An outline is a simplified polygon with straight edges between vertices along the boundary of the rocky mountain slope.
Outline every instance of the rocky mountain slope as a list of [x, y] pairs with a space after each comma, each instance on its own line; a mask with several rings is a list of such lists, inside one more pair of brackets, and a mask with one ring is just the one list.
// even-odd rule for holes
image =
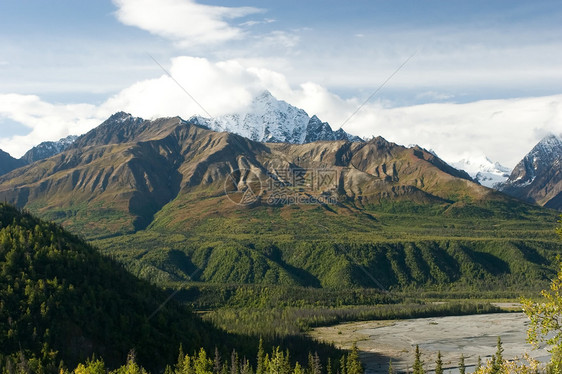
[[240, 113], [230, 114], [212, 118], [192, 117], [189, 122], [207, 127], [212, 130], [220, 132], [225, 131], [243, 136], [252, 140], [262, 142], [285, 142], [299, 144], [322, 140], [339, 140], [362, 141], [359, 137], [353, 136], [340, 129], [334, 132], [327, 122], [323, 122], [314, 115], [311, 119], [305, 111], [273, 97], [269, 91], [265, 91], [253, 100], [248, 108]]
[[53, 142], [51, 141], [44, 142], [34, 147], [25, 153], [19, 160], [12, 157], [7, 153], [0, 150], [0, 176], [13, 170], [39, 160], [45, 159], [53, 156], [63, 151], [71, 145], [77, 137], [72, 135]]
[[[214, 132], [175, 117], [147, 121], [118, 112], [97, 128], [78, 138], [67, 150], [53, 157], [16, 170], [0, 179], [0, 198], [21, 206], [50, 214], [61, 222], [73, 225], [83, 215], [100, 218], [88, 224], [90, 230], [114, 231], [115, 227], [132, 232], [145, 227], [152, 222], [154, 214], [174, 199], [174, 204], [183, 199], [188, 199], [198, 204], [206, 198], [215, 201], [227, 202], [248, 184], [247, 175], [238, 175], [235, 170], [250, 170], [263, 187], [255, 191], [255, 203], [268, 203], [277, 191], [274, 186], [292, 187], [291, 194], [355, 201], [359, 205], [378, 203], [385, 200], [406, 200], [423, 203], [455, 202], [460, 194], [473, 201], [493, 196], [492, 192], [472, 182], [468, 175], [451, 167], [435, 156], [418, 147], [408, 148], [391, 143], [380, 137], [367, 142], [350, 142], [346, 141], [318, 142], [299, 145], [283, 143], [258, 143], [235, 134]], [[302, 178], [308, 178], [299, 189], [294, 180], [294, 170], [306, 171]], [[318, 185], [319, 173], [329, 174], [331, 184]], [[230, 180], [234, 182], [231, 187], [224, 182]]]
[[507, 194], [526, 201], [547, 207], [562, 210], [562, 140], [554, 135], [549, 135], [542, 139], [516, 166], [506, 182], [499, 186], [499, 190]]
[[29, 164], [39, 160], [45, 159], [53, 156], [63, 151], [69, 147], [79, 136], [71, 135], [56, 141], [49, 141], [43, 142], [26, 152], [21, 158], [25, 163]]

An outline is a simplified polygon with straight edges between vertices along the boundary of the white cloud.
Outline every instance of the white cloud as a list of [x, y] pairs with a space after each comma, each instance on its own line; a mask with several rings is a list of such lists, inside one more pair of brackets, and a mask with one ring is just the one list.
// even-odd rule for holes
[[[544, 97], [478, 101], [464, 104], [439, 103], [392, 108], [380, 102], [370, 102], [345, 124], [344, 129], [353, 134], [367, 137], [380, 135], [391, 141], [406, 145], [414, 143], [435, 151], [447, 161], [456, 161], [463, 157], [485, 154], [493, 160], [512, 168], [546, 133], [562, 133], [562, 95]], [[98, 106], [84, 104], [74, 105], [58, 105], [45, 102], [36, 96], [16, 95], [1, 95], [0, 100], [0, 115], [23, 124], [33, 130], [27, 135], [0, 139], [0, 148], [18, 156], [41, 141], [58, 139], [69, 134], [80, 134], [96, 126], [114, 112], [122, 110], [144, 118], [178, 115], [186, 119], [195, 114], [206, 115], [200, 107], [165, 73], [158, 78], [139, 82], [123, 90]], [[213, 116], [243, 110], [260, 91], [267, 89], [275, 96], [307, 111], [310, 115], [317, 114], [322, 120], [328, 121], [336, 130], [358, 107], [365, 98], [343, 99], [323, 86], [312, 82], [306, 82], [296, 86], [291, 85], [285, 75], [266, 68], [256, 60], [258, 67], [253, 67], [236, 60], [213, 62], [203, 58], [177, 57], [171, 61], [170, 74]]]
[[501, 100], [488, 100], [462, 104], [448, 103], [430, 104], [393, 108], [377, 108], [375, 104], [369, 106], [346, 126], [346, 130], [364, 136], [379, 134], [390, 140], [403, 144], [415, 143], [427, 148], [433, 148], [444, 160], [457, 161], [468, 154], [477, 155], [483, 153], [494, 161], [498, 161], [508, 167], [512, 167], [543, 137], [549, 133], [562, 134], [562, 95], [544, 97]]
[[260, 21], [256, 20], [251, 20], [241, 23], [240, 26], [243, 26], [250, 27], [262, 24], [268, 24], [276, 22], [276, 20], [271, 18], [264, 18], [264, 19]]
[[262, 10], [252, 7], [227, 7], [198, 4], [192, 0], [113, 0], [118, 9], [116, 15], [119, 21], [130, 26], [135, 26], [178, 43], [182, 47], [222, 42], [239, 38], [244, 34], [241, 29], [230, 25], [226, 20], [239, 18], [262, 12]]
[[30, 148], [44, 141], [51, 140], [57, 140], [71, 134], [81, 134], [96, 126], [110, 114], [103, 109], [89, 104], [74, 104], [68, 105], [47, 103], [34, 95], [6, 94], [0, 94], [0, 119], [4, 117], [23, 125], [31, 131], [27, 134], [8, 137], [0, 137], [0, 148], [15, 157], [20, 157]]

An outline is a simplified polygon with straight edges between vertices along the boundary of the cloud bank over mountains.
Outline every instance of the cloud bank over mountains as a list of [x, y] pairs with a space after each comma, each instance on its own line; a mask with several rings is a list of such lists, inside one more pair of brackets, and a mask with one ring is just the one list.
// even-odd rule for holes
[[[112, 0], [116, 8], [113, 15], [121, 24], [145, 31], [169, 44], [172, 58], [157, 59], [171, 73], [173, 80], [154, 63], [154, 77], [140, 80], [100, 100], [68, 103], [20, 93], [0, 93], [0, 118], [25, 126], [26, 130], [9, 136], [0, 133], [0, 148], [17, 157], [38, 143], [88, 131], [117, 111], [125, 111], [146, 119], [178, 115], [186, 119], [194, 115], [215, 116], [244, 111], [255, 96], [267, 89], [276, 97], [319, 117], [337, 129], [396, 67], [395, 62], [402, 61], [419, 46], [419, 53], [389, 84], [377, 97], [362, 108], [344, 127], [347, 132], [364, 137], [381, 136], [401, 144], [417, 144], [435, 151], [446, 160], [453, 161], [481, 154], [512, 168], [529, 149], [548, 133], [562, 134], [562, 94], [490, 100], [455, 101], [458, 94], [443, 89], [457, 86], [460, 80], [493, 86], [503, 79], [524, 86], [537, 77], [552, 76], [553, 82], [560, 78], [560, 72], [548, 69], [525, 68], [526, 64], [536, 67], [537, 57], [546, 50], [551, 51], [552, 65], [560, 58], [562, 48], [551, 48], [559, 41], [556, 30], [547, 37], [540, 30], [519, 40], [519, 48], [506, 44], [501, 32], [487, 32], [484, 28], [452, 33], [442, 32], [447, 26], [437, 26], [419, 30], [380, 29], [381, 33], [373, 36], [370, 30], [350, 30], [355, 42], [345, 44], [328, 32], [324, 36], [311, 25], [298, 29], [279, 26], [265, 9], [249, 6], [218, 6], [201, 4], [191, 0]], [[419, 101], [436, 103], [401, 105], [384, 98], [395, 87], [417, 86]], [[365, 83], [373, 88], [353, 91], [351, 95], [343, 95], [332, 87], [344, 84], [353, 87]], [[420, 38], [433, 41], [429, 45], [416, 46]], [[516, 65], [504, 67], [506, 57]], [[521, 77], [521, 81], [506, 79], [512, 75]], [[373, 68], [373, 60], [384, 69]], [[194, 97], [204, 110], [183, 91]], [[360, 57], [355, 66], [348, 63]], [[333, 44], [317, 42], [333, 40]], [[373, 48], [364, 48], [366, 41]], [[520, 53], [530, 57], [521, 59]], [[502, 69], [508, 76], [500, 76]], [[536, 43], [537, 37], [545, 43]]]

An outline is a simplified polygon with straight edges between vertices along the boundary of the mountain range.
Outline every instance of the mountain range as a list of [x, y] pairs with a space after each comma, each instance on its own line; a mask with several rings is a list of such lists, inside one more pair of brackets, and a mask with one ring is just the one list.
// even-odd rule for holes
[[[225, 188], [236, 190], [249, 183], [246, 175], [237, 175], [236, 170], [249, 170], [263, 183], [291, 186], [294, 196], [308, 196], [350, 200], [359, 205], [378, 203], [387, 200], [406, 200], [416, 202], [455, 203], [460, 195], [473, 201], [495, 196], [493, 192], [473, 182], [468, 174], [453, 168], [437, 157], [419, 147], [407, 148], [387, 141], [380, 137], [367, 142], [334, 141], [299, 144], [255, 142], [241, 136], [226, 132], [218, 133], [176, 117], [147, 121], [121, 112], [112, 116], [97, 128], [76, 139], [66, 151], [52, 157], [18, 169], [0, 178], [0, 198], [18, 205], [54, 215], [62, 222], [75, 222], [81, 218], [75, 207], [86, 205], [87, 209], [81, 213], [89, 215], [110, 211], [120, 216], [120, 230], [131, 231], [148, 226], [157, 212], [169, 203], [175, 204], [186, 199], [200, 201], [205, 197], [222, 204], [226, 203]], [[296, 190], [291, 174], [295, 169], [310, 172], [303, 177], [316, 179], [321, 172], [334, 173], [330, 185], [320, 187], [315, 180], [307, 181], [302, 191]], [[270, 187], [256, 191], [256, 202], [269, 201], [276, 191]], [[101, 229], [104, 219], [82, 228], [87, 231]], [[235, 178], [233, 186], [224, 187], [227, 178]], [[113, 227], [106, 227], [102, 230], [114, 231]]]
[[[256, 142], [231, 132], [217, 132], [199, 124], [176, 117], [145, 120], [120, 111], [96, 128], [78, 138], [62, 153], [19, 168], [0, 177], [0, 199], [31, 211], [91, 240], [110, 256], [121, 261], [136, 275], [157, 282], [265, 283], [312, 287], [404, 287], [451, 283], [474, 284], [530, 285], [547, 278], [555, 241], [552, 228], [556, 221], [555, 215], [526, 204], [478, 184], [465, 172], [457, 170], [421, 147], [403, 147], [379, 137], [366, 141], [319, 141], [302, 144]], [[503, 238], [500, 227], [509, 227], [509, 239]]]
[[71, 135], [56, 141], [47, 141], [41, 143], [27, 151], [20, 159], [16, 159], [7, 153], [0, 150], [0, 176], [20, 167], [37, 161], [51, 157], [63, 151], [71, 145], [77, 138], [77, 136]]

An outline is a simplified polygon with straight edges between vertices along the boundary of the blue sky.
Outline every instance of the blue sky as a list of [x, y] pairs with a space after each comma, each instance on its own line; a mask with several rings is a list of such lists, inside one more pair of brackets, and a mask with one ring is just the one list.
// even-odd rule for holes
[[[242, 108], [253, 94], [263, 89], [337, 126], [414, 52], [414, 57], [345, 129], [363, 136], [382, 135], [401, 144], [425, 142], [419, 145], [438, 150], [448, 160], [482, 153], [511, 166], [546, 132], [562, 133], [559, 104], [562, 84], [562, 7], [558, 1], [294, 1], [250, 0], [246, 1], [132, 0], [97, 1], [49, 0], [0, 1], [0, 148], [18, 156], [39, 142], [89, 130], [114, 110], [127, 110], [145, 116], [199, 114], [196, 107], [184, 101], [186, 96], [173, 90], [149, 54], [170, 70], [214, 113]], [[500, 141], [509, 142], [518, 148], [506, 154]], [[225, 103], [212, 101], [221, 92], [225, 92]]]

